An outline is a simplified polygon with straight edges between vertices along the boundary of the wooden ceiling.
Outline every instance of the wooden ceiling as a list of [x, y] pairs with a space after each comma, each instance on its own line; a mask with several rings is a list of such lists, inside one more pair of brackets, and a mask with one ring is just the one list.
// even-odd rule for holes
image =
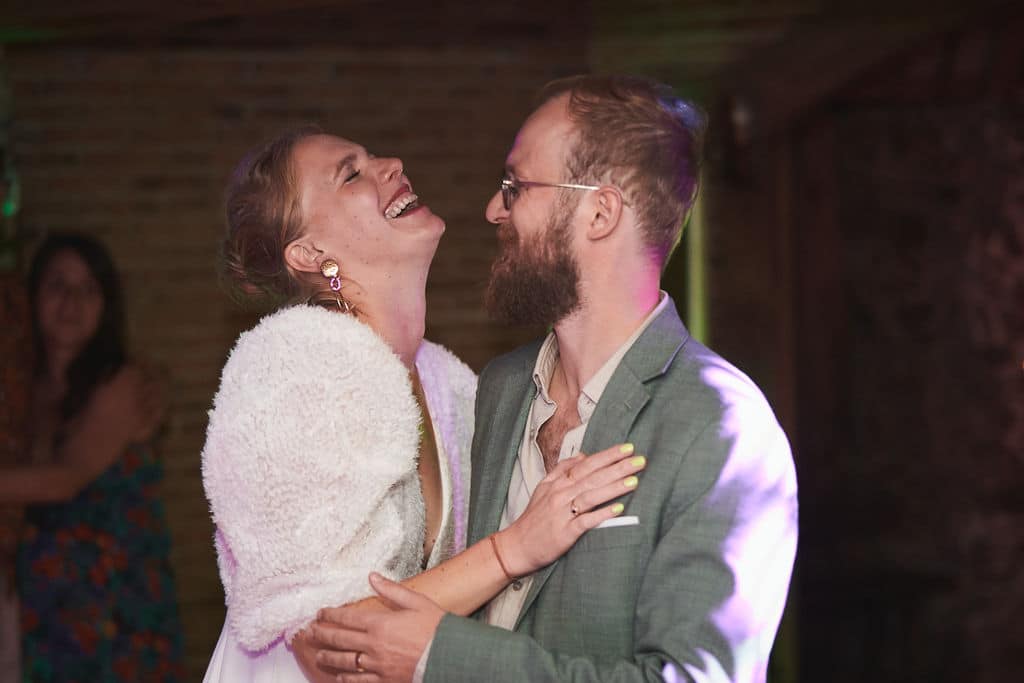
[[[1022, 68], [1021, 23], [1024, 18], [1024, 4], [999, 0], [976, 0], [972, 3], [937, 4], [926, 11], [901, 11], [899, 2], [887, 11], [877, 8], [874, 15], [853, 15], [838, 21], [835, 14], [828, 21], [810, 21], [796, 27], [783, 39], [734, 61], [716, 75], [718, 92], [732, 100], [730, 107], [739, 106], [757, 114], [744, 136], [751, 139], [765, 136], [784, 128], [804, 112], [850, 88], [865, 89], [864, 79], [876, 84], [886, 80], [886, 70], [898, 69], [908, 55], [940, 53], [931, 83], [938, 86], [952, 78], [962, 81], [989, 81], [998, 77], [989, 75], [997, 72], [1001, 87], [1019, 77]], [[890, 80], [893, 88], [907, 87], [905, 75]], [[980, 42], [984, 54], [972, 61]], [[970, 61], [967, 70], [956, 66]]]

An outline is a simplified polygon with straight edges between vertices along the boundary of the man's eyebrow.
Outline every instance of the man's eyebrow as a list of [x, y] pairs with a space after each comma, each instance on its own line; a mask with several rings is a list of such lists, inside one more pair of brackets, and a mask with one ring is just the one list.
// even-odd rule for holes
[[335, 171], [332, 178], [336, 181], [341, 174], [348, 168], [352, 168], [357, 157], [355, 154], [349, 154], [338, 162], [335, 168]]

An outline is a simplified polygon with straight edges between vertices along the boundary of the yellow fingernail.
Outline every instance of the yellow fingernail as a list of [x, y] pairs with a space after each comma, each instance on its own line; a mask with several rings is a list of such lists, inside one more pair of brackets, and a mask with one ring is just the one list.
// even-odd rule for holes
[[631, 476], [624, 479], [624, 484], [626, 488], [635, 488], [638, 484], [638, 478], [635, 476]]
[[624, 504], [620, 503], [616, 503], [611, 508], [612, 512], [617, 515], [623, 512], [624, 508]]
[[641, 456], [633, 457], [630, 461], [630, 464], [635, 467], [640, 468], [645, 466], [646, 460], [645, 456]]
[[620, 446], [620, 453], [627, 455], [634, 452], [634, 445], [631, 443], [627, 443]]

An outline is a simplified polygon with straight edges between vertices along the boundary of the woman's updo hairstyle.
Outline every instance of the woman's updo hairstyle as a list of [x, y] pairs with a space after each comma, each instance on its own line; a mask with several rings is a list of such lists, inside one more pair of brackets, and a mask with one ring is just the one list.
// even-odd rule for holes
[[307, 125], [289, 130], [247, 154], [233, 171], [225, 193], [227, 231], [222, 248], [221, 276], [225, 283], [237, 299], [244, 303], [262, 305], [276, 305], [307, 299], [314, 288], [284, 262], [284, 248], [302, 235], [303, 224], [291, 155], [296, 144], [305, 138], [324, 133], [318, 126]]

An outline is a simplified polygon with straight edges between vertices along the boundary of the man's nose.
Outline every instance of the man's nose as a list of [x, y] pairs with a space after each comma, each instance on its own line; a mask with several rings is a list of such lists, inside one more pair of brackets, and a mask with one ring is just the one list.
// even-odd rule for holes
[[501, 191], [497, 190], [489, 201], [485, 210], [485, 217], [491, 223], [496, 225], [505, 222], [509, 216], [509, 211], [505, 209]]

